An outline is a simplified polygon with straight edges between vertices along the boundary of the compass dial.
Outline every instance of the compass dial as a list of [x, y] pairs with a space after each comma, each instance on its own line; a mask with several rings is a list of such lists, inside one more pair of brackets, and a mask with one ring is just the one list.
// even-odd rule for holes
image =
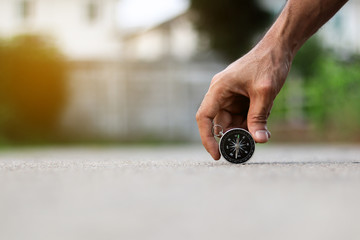
[[232, 163], [243, 163], [249, 160], [252, 156], [255, 150], [255, 143], [250, 133], [243, 129], [239, 128], [235, 128], [229, 130], [221, 137], [219, 145], [221, 154], [226, 160]]

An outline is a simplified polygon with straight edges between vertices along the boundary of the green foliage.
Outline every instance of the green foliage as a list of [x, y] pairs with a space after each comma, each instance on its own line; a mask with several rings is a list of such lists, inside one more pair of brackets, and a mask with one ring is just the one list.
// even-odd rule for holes
[[305, 104], [304, 112], [309, 123], [315, 126], [319, 134], [325, 138], [335, 138], [340, 140], [355, 139], [360, 139], [356, 136], [360, 131], [355, 129], [360, 129], [359, 125], [360, 121], [360, 61], [352, 61], [348, 62], [340, 61], [335, 55], [323, 48], [317, 38], [312, 38], [305, 44], [294, 59], [293, 70], [290, 75], [290, 78], [297, 74], [304, 80]]
[[318, 71], [309, 79], [309, 83], [306, 85], [307, 107], [307, 113], [311, 121], [320, 129], [325, 132], [335, 133], [340, 138], [350, 137], [348, 138], [360, 139], [357, 134], [360, 134], [360, 61], [346, 63], [338, 61], [333, 58], [327, 58], [322, 60], [318, 67]]
[[315, 37], [312, 37], [306, 42], [298, 52], [295, 57], [293, 62], [291, 71], [290, 75], [300, 75], [306, 81], [310, 77], [318, 72], [318, 66], [324, 58], [329, 57], [327, 51], [323, 48], [319, 39]]
[[22, 35], [9, 40], [4, 40], [0, 41], [0, 134], [1, 138], [11, 141], [30, 140], [47, 137], [51, 136], [55, 131], [58, 119], [65, 102], [66, 93], [65, 89], [66, 67], [64, 59], [57, 49], [46, 38], [30, 35]]
[[[329, 57], [326, 51], [322, 46], [318, 38], [312, 37], [306, 42], [296, 55], [292, 64], [291, 70], [287, 79], [287, 81], [278, 95], [275, 100], [273, 105], [272, 114], [270, 119], [272, 123], [280, 122], [281, 124], [286, 121], [289, 116], [289, 111], [291, 111], [289, 103], [296, 93], [295, 92], [302, 89], [297, 90], [293, 83], [293, 82], [297, 80], [304, 81], [304, 85], [306, 86], [313, 76], [317, 74], [323, 74], [319, 70], [319, 66], [323, 60]], [[306, 104], [312, 104], [308, 98]]]
[[[271, 116], [271, 125], [283, 128], [290, 125], [283, 124], [288, 120], [295, 121], [291, 117], [293, 99], [298, 92], [301, 91], [304, 99], [302, 107], [303, 117], [306, 121], [308, 126], [312, 126], [311, 138], [321, 140], [339, 140], [343, 141], [356, 140], [360, 140], [360, 60], [354, 60], [347, 62], [341, 61], [332, 53], [324, 49], [316, 38], [313, 38], [305, 44], [294, 59], [293, 65], [287, 81], [283, 88], [275, 100]], [[304, 84], [301, 86], [296, 86], [295, 82], [300, 81]]]
[[271, 18], [270, 14], [262, 9], [256, 1], [232, 0], [191, 0], [191, 8], [197, 15], [195, 22], [198, 29], [209, 37], [211, 47], [217, 51], [230, 61], [234, 60], [250, 49], [254, 42], [256, 35], [264, 31], [268, 24]]

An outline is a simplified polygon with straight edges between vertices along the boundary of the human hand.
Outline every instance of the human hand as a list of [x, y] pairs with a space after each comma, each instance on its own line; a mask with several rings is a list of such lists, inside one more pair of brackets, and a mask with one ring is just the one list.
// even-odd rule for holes
[[211, 82], [209, 89], [196, 115], [199, 130], [203, 145], [215, 160], [219, 160], [220, 156], [217, 142], [216, 142], [212, 133], [213, 123], [221, 125], [225, 131], [231, 128], [238, 127], [248, 129], [257, 143], [266, 143], [270, 137], [270, 133], [267, 128], [267, 121], [275, 98], [279, 92], [283, 85], [289, 72], [292, 60], [292, 56], [291, 51], [287, 51], [281, 44], [273, 44], [274, 41], [269, 41], [263, 40], [247, 54], [230, 65], [223, 71], [215, 75]]

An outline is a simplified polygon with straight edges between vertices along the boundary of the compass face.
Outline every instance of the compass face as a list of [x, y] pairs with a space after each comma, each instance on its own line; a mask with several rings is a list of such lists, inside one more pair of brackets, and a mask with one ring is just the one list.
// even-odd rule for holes
[[255, 150], [255, 143], [250, 133], [244, 129], [238, 128], [234, 128], [224, 133], [224, 134], [221, 138], [219, 145], [221, 154], [226, 160], [232, 163], [243, 163], [249, 160], [252, 156]]

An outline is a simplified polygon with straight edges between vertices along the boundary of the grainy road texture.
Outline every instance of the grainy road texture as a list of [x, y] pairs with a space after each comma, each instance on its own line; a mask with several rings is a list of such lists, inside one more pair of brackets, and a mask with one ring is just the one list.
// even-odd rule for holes
[[257, 148], [255, 155], [250, 162], [244, 165], [232, 165], [223, 160], [216, 162], [212, 160], [201, 146], [145, 147], [54, 148], [38, 149], [6, 150], [0, 151], [0, 239], [48, 240], [143, 239], [280, 239], [310, 239], [319, 240], [360, 239], [360, 145], [337, 145], [289, 146], [265, 145]]

